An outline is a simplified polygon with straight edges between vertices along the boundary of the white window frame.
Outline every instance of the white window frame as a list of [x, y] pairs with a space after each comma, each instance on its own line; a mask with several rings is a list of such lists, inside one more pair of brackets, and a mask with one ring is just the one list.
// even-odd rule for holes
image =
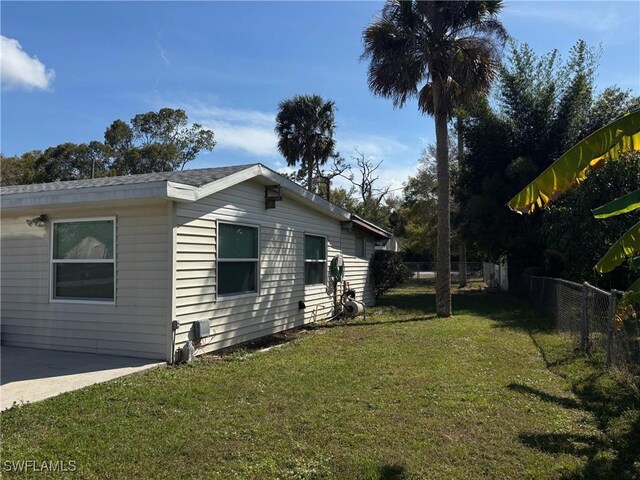
[[[117, 279], [117, 238], [116, 234], [117, 230], [117, 216], [108, 216], [106, 217], [88, 217], [53, 220], [51, 222], [50, 237], [50, 255], [49, 259], [50, 266], [49, 297], [50, 303], [67, 303], [82, 304], [105, 305], [116, 305]], [[113, 259], [53, 259], [54, 248], [55, 224], [85, 222], [93, 222], [96, 221], [113, 221]], [[112, 300], [85, 299], [79, 298], [55, 298], [55, 284], [54, 263], [112, 263], [114, 274], [114, 288]]]
[[[216, 300], [222, 301], [232, 299], [254, 297], [258, 295], [260, 291], [260, 287], [261, 249], [261, 225], [255, 224], [227, 221], [222, 221], [218, 220], [216, 223]], [[220, 258], [220, 244], [219, 233], [221, 224], [248, 227], [257, 229], [257, 236], [258, 258]], [[220, 278], [218, 266], [220, 262], [237, 262], [252, 261], [256, 263], [256, 291], [238, 293], [224, 294], [219, 294]]]
[[[304, 232], [303, 245], [303, 254], [304, 264], [306, 267], [306, 263], [324, 263], [325, 265], [323, 279], [323, 283], [307, 284], [306, 281], [306, 268], [303, 269], [303, 279], [305, 288], [309, 287], [310, 288], [322, 286], [326, 286], [328, 276], [327, 272], [328, 260], [328, 240], [326, 235], [321, 235], [313, 233], [308, 232]], [[306, 236], [319, 237], [324, 239], [325, 247], [325, 260], [315, 260], [306, 258]]]

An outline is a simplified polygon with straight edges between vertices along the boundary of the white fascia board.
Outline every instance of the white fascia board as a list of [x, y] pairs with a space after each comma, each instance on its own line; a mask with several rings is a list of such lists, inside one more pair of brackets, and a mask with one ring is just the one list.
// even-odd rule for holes
[[[205, 185], [201, 187], [196, 188], [178, 184], [170, 184], [175, 188], [169, 196], [177, 201], [194, 201], [206, 197], [243, 182], [258, 177], [263, 177], [281, 186], [283, 190], [283, 193], [287, 193], [301, 203], [332, 217], [342, 221], [347, 221], [351, 219], [351, 214], [347, 211], [330, 203], [320, 196], [316, 195], [268, 168], [259, 164]], [[196, 198], [191, 198], [185, 191], [193, 192]], [[180, 194], [181, 196], [171, 196]]]
[[288, 192], [293, 193], [295, 197], [303, 203], [317, 210], [319, 210], [341, 221], [349, 221], [351, 218], [351, 213], [329, 202], [320, 196], [315, 194], [291, 181], [270, 169], [259, 165], [262, 170], [261, 175], [279, 184]]
[[166, 184], [166, 196], [170, 199], [181, 202], [189, 202], [194, 201], [198, 199], [197, 194], [197, 188], [192, 186], [168, 181]]
[[209, 183], [197, 188], [196, 187], [192, 187], [195, 194], [194, 200], [198, 200], [245, 181], [253, 179], [260, 174], [260, 165], [256, 165], [235, 173], [216, 181]]
[[0, 196], [0, 208], [5, 209], [31, 207], [90, 203], [148, 198], [167, 198], [167, 181], [160, 182], [119, 185], [108, 187], [103, 186], [50, 191], [4, 194]]

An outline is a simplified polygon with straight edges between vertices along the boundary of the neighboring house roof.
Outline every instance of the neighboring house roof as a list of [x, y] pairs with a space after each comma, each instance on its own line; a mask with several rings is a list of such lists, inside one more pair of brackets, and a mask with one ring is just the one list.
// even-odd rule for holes
[[388, 239], [392, 237], [392, 234], [386, 231], [374, 224], [357, 215], [353, 214], [351, 220], [354, 226], [359, 229], [366, 231], [372, 234], [377, 238], [383, 238]]
[[193, 202], [247, 180], [259, 178], [267, 184], [279, 184], [284, 193], [294, 197], [300, 202], [327, 215], [344, 222], [354, 221], [355, 225], [377, 237], [390, 238], [389, 233], [316, 195], [261, 164], [246, 165], [168, 172], [164, 172], [84, 180], [0, 187], [0, 202], [3, 210], [37, 207], [85, 204], [95, 202], [103, 203], [141, 199], [166, 199], [178, 202]]

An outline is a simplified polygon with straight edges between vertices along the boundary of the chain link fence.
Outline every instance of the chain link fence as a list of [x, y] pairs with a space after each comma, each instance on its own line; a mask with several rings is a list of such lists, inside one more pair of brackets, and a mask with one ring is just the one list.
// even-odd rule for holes
[[640, 320], [637, 316], [621, 321], [616, 315], [616, 307], [622, 293], [617, 291], [607, 292], [587, 283], [581, 284], [555, 278], [523, 275], [523, 291], [533, 306], [551, 316], [558, 332], [571, 336], [581, 348], [592, 356], [601, 358], [608, 365], [614, 365], [624, 369], [636, 371], [640, 368]]
[[[413, 279], [422, 279], [435, 278], [435, 274], [436, 266], [435, 262], [404, 262], [405, 264], [413, 274]], [[467, 278], [481, 277], [482, 273], [482, 262], [466, 262], [467, 272]], [[452, 274], [458, 274], [460, 264], [456, 261], [451, 261], [451, 270]]]

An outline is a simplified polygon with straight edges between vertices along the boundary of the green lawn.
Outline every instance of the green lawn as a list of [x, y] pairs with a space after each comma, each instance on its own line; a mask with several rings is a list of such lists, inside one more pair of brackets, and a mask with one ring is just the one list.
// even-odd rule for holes
[[74, 460], [78, 467], [76, 478], [175, 478], [304, 479], [337, 478], [351, 479], [608, 478], [637, 478], [640, 430], [638, 394], [613, 372], [601, 370], [574, 353], [568, 340], [549, 331], [547, 322], [509, 298], [472, 289], [454, 295], [455, 318], [435, 319], [432, 292], [426, 283], [414, 284], [389, 293], [365, 319], [313, 328], [294, 335], [291, 342], [264, 353], [239, 351], [223, 358], [206, 358], [184, 367], [162, 368], [7, 411], [1, 415], [3, 460]]

